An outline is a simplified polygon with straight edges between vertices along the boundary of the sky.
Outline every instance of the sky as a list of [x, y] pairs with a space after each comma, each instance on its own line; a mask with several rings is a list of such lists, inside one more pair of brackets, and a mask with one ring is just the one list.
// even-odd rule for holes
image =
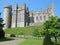
[[50, 7], [53, 1], [54, 3], [54, 9], [55, 15], [59, 17], [60, 19], [60, 0], [0, 0], [0, 9], [2, 19], [4, 16], [4, 5], [12, 5], [12, 9], [16, 3], [17, 4], [20, 6], [24, 3], [26, 3], [26, 4], [29, 9], [29, 11], [37, 11], [44, 10], [42, 11], [46, 10], [46, 7], [49, 6]]

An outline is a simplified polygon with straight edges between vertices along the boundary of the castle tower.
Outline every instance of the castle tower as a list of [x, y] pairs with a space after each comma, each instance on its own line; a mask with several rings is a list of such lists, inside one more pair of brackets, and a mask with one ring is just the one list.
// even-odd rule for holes
[[22, 14], [23, 12], [22, 16], [23, 16], [24, 27], [28, 26], [29, 24], [29, 10], [25, 3], [22, 4], [22, 10], [23, 8], [22, 12], [23, 10]]
[[52, 2], [51, 6], [52, 12], [53, 17], [54, 15], [54, 2]]
[[14, 7], [15, 19], [15, 27], [17, 27], [17, 19], [18, 11], [18, 7], [17, 3]]
[[17, 27], [25, 27], [26, 23], [26, 4], [24, 3], [18, 8], [18, 12], [17, 21]]
[[26, 7], [26, 11], [25, 20], [25, 26], [29, 26], [30, 19], [29, 18], [29, 11], [28, 7]]
[[10, 28], [11, 27], [11, 23], [12, 13], [12, 6], [10, 5], [6, 5], [8, 6], [4, 6], [4, 22], [5, 26], [4, 24], [4, 29]]
[[47, 18], [48, 19], [52, 16], [54, 16], [54, 3], [52, 2], [51, 6], [46, 8], [46, 11], [48, 15]]
[[18, 5], [16, 4], [15, 3], [14, 8], [12, 15], [12, 23], [11, 27], [17, 27], [17, 22], [18, 10]]

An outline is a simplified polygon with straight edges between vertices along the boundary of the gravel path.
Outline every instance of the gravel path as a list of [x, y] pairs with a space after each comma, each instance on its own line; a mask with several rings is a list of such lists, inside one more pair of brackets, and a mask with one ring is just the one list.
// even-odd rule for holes
[[21, 43], [25, 41], [25, 39], [19, 39], [21, 38], [9, 41], [0, 42], [0, 45], [19, 45], [17, 44]]

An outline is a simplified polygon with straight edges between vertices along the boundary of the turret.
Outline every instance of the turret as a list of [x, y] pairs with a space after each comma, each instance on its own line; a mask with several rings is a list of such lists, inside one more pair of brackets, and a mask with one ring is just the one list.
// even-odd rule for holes
[[14, 6], [14, 10], [15, 12], [18, 8], [18, 4], [15, 4]]
[[11, 23], [12, 13], [12, 6], [11, 5], [8, 5], [4, 6], [4, 22], [5, 26], [4, 24], [4, 29], [10, 28], [11, 27]]
[[54, 3], [52, 3], [51, 7], [47, 7], [46, 10], [46, 11], [48, 14], [48, 19], [50, 16], [54, 16]]
[[17, 3], [14, 7], [15, 19], [15, 27], [17, 27], [17, 19], [18, 11], [18, 7]]
[[22, 9], [26, 9], [26, 4], [24, 2], [22, 5]]
[[54, 3], [52, 1], [51, 7], [52, 11], [52, 15], [54, 16]]

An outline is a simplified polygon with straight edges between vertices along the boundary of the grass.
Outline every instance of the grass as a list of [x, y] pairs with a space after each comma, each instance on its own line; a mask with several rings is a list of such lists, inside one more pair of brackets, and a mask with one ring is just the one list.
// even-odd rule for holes
[[30, 38], [26, 39], [26, 41], [18, 45], [42, 45], [43, 41], [42, 39], [35, 39], [31, 38], [33, 39]]
[[[36, 29], [40, 30], [39, 31], [43, 30], [41, 26], [29, 26], [27, 27], [21, 27], [15, 28], [11, 28], [4, 30], [6, 34], [21, 34], [28, 35], [32, 35], [32, 32]], [[42, 45], [43, 41], [43, 39], [38, 39], [38, 40], [31, 38], [33, 39], [28, 38], [30, 39], [26, 39], [26, 41], [18, 45]], [[60, 44], [60, 38], [57, 43]]]
[[[42, 27], [40, 26], [30, 26], [26, 27], [21, 27], [15, 28], [11, 28], [4, 30], [6, 34], [23, 34], [28, 35], [32, 35], [32, 33], [35, 29], [42, 30]], [[27, 33], [26, 34], [26, 32], [27, 32]]]
[[[41, 39], [40, 37], [40, 39], [28, 38], [27, 37], [26, 41], [18, 45], [42, 45], [43, 43], [43, 38]], [[58, 43], [60, 45], [60, 37], [57, 41], [57, 45]], [[54, 39], [52, 39], [53, 41], [54, 43]]]

